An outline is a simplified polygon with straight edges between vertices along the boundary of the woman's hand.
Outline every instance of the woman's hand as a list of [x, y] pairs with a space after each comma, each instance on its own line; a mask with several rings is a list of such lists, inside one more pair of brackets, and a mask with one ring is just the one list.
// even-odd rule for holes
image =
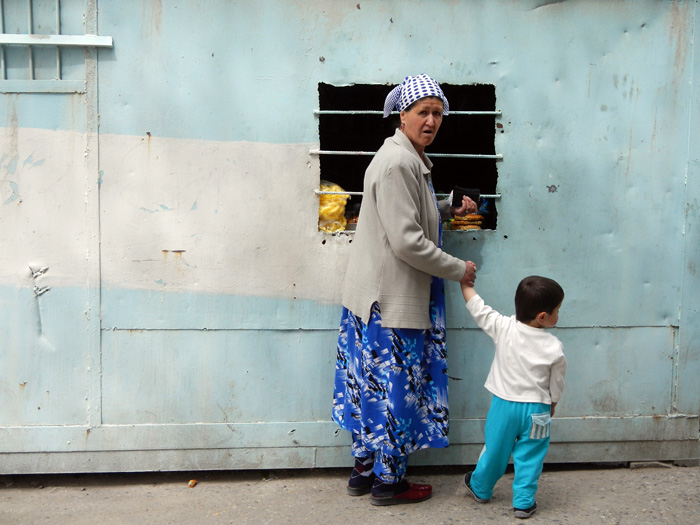
[[451, 213], [455, 216], [463, 216], [476, 213], [478, 209], [477, 205], [472, 199], [465, 195], [462, 198], [462, 206], [458, 208], [450, 207]]

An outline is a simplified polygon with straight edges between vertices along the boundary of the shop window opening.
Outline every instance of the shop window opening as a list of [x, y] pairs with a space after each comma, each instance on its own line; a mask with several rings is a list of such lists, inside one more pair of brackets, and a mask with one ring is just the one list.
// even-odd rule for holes
[[[374, 154], [388, 136], [393, 134], [399, 123], [398, 112], [385, 119], [381, 115], [385, 98], [394, 85], [357, 84], [348, 86], [337, 86], [319, 82], [319, 108], [316, 112], [319, 124], [320, 148], [310, 152], [320, 158], [320, 179], [333, 184], [320, 190], [342, 190], [351, 196], [345, 204], [343, 227], [337, 225], [324, 231], [351, 230], [361, 206], [364, 173]], [[482, 197], [479, 203], [479, 214], [483, 216], [482, 229], [496, 229], [497, 217], [497, 164], [503, 157], [495, 151], [495, 134], [504, 131], [499, 121], [500, 111], [496, 110], [495, 86], [482, 84], [468, 85], [440, 84], [450, 104], [450, 114], [444, 118], [436, 139], [425, 151], [434, 164], [432, 172], [433, 184], [439, 197], [444, 198], [456, 186], [478, 188]], [[321, 194], [321, 210], [330, 201], [341, 203], [347, 198]]]

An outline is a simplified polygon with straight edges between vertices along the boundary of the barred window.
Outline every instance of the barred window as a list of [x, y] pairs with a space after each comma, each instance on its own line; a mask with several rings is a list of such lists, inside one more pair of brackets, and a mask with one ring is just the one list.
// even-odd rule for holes
[[87, 48], [112, 46], [112, 38], [87, 33], [85, 26], [96, 18], [96, 2], [83, 0], [0, 0], [0, 93], [80, 93], [85, 92]]
[[[435, 140], [425, 151], [433, 162], [433, 183], [437, 194], [444, 196], [457, 186], [479, 189], [481, 194], [480, 213], [484, 216], [483, 229], [495, 229], [497, 221], [497, 165], [502, 156], [496, 153], [494, 144], [496, 132], [503, 129], [499, 121], [500, 111], [496, 110], [495, 85], [468, 85], [440, 84], [450, 104], [450, 114], [445, 117]], [[320, 179], [335, 183], [353, 195], [346, 207], [346, 218], [359, 212], [364, 173], [374, 154], [388, 136], [392, 135], [399, 122], [398, 112], [384, 120], [382, 110], [385, 98], [394, 85], [357, 84], [343, 87], [319, 83], [319, 108], [317, 112], [319, 121], [320, 149], [310, 152], [320, 157]]]

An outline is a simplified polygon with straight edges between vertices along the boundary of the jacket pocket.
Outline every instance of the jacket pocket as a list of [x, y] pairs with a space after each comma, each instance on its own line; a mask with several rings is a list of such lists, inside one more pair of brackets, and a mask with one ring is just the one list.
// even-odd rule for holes
[[532, 423], [529, 437], [534, 440], [545, 439], [550, 437], [551, 412], [545, 412], [547, 413], [531, 414]]

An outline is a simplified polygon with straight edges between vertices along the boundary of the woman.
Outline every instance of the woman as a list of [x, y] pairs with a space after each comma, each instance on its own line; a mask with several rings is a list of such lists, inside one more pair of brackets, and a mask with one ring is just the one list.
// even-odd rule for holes
[[376, 153], [365, 174], [363, 201], [342, 290], [343, 311], [338, 342], [333, 419], [352, 434], [355, 465], [348, 486], [348, 493], [352, 495], [371, 493], [371, 504], [388, 505], [421, 501], [431, 496], [432, 486], [408, 483], [404, 478], [409, 453], [427, 447], [444, 447], [448, 446], [447, 365], [445, 347], [444, 279], [474, 282], [474, 265], [441, 251], [441, 220], [453, 214], [460, 215], [476, 212], [476, 204], [466, 196], [460, 209], [449, 208], [449, 201], [437, 202], [431, 180], [432, 163], [424, 154], [424, 148], [432, 143], [449, 108], [448, 103], [439, 85], [427, 75], [408, 77], [387, 96], [384, 109], [385, 119], [396, 108], [400, 113], [400, 126]]

